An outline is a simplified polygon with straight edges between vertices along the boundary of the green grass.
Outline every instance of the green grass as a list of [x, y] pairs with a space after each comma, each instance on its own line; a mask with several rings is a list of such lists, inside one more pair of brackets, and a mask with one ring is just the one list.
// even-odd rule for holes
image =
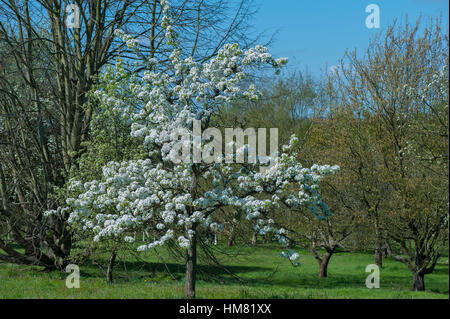
[[[327, 278], [317, 278], [318, 264], [307, 251], [296, 250], [301, 254], [301, 267], [293, 268], [288, 261], [278, 256], [279, 248], [271, 246], [253, 248], [249, 247], [235, 247], [227, 250], [232, 255], [223, 255], [219, 258], [224, 265], [244, 281], [240, 281], [219, 269], [200, 262], [197, 286], [197, 298], [206, 298], [369, 298], [449, 298], [449, 273], [448, 256], [441, 258], [434, 272], [425, 277], [426, 292], [411, 292], [412, 276], [406, 266], [388, 258], [380, 272], [380, 289], [369, 289], [365, 287], [365, 267], [373, 262], [373, 255], [364, 253], [337, 253], [331, 258]], [[20, 266], [0, 263], [0, 298], [183, 298], [183, 276], [184, 268], [181, 262], [160, 251], [164, 257], [172, 276], [169, 275], [164, 264], [151, 252], [139, 255], [145, 262], [139, 261], [130, 254], [118, 261], [115, 271], [115, 283], [111, 285], [105, 282], [105, 278], [100, 268], [90, 262], [80, 265], [81, 273], [80, 289], [68, 289], [65, 285], [65, 279], [68, 274], [55, 271], [51, 272], [43, 272], [37, 267]], [[106, 255], [97, 258], [97, 262], [104, 267]]]

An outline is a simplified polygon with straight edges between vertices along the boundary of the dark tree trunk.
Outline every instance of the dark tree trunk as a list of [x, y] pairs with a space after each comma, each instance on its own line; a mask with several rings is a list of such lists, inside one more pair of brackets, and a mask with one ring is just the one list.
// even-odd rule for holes
[[375, 219], [375, 248], [374, 261], [376, 265], [380, 268], [382, 268], [383, 254], [383, 241], [381, 235], [380, 227], [378, 217], [376, 214]]
[[116, 257], [116, 252], [114, 251], [112, 252], [111, 252], [108, 264], [107, 272], [106, 277], [107, 277], [107, 281], [108, 283], [112, 283], [113, 281], [113, 270]]
[[379, 240], [377, 238], [375, 245], [375, 263], [378, 267], [382, 268], [383, 254], [383, 249]]
[[[227, 242], [227, 246], [230, 247], [234, 246], [235, 241], [235, 237], [234, 236], [230, 236], [230, 237]], [[231, 235], [233, 235], [232, 233]]]
[[331, 258], [332, 254], [332, 252], [326, 252], [319, 263], [319, 271], [318, 276], [319, 278], [323, 278], [327, 277], [327, 270], [330, 258]]
[[414, 280], [413, 278], [413, 290], [416, 291], [425, 291], [424, 274], [423, 272], [417, 272], [417, 271], [413, 273]]
[[[196, 270], [197, 272], [197, 244], [196, 223], [190, 229], [195, 232], [190, 237], [189, 247], [186, 250], [186, 264], [184, 296], [187, 299], [195, 299]], [[192, 182], [190, 193], [192, 198], [195, 199], [197, 190], [198, 182], [198, 167], [196, 163], [193, 167], [193, 173], [191, 178]], [[190, 211], [192, 215], [193, 209], [191, 206]]]
[[288, 241], [287, 248], [292, 249], [295, 247], [295, 242], [294, 240], [289, 238]]
[[194, 234], [190, 242], [190, 247], [186, 251], [186, 267], [185, 282], [184, 297], [187, 299], [194, 299], [195, 297], [196, 269], [197, 271], [197, 238], [195, 234]]
[[382, 251], [382, 255], [383, 259], [386, 259], [388, 255], [388, 251], [386, 247], [383, 247]]

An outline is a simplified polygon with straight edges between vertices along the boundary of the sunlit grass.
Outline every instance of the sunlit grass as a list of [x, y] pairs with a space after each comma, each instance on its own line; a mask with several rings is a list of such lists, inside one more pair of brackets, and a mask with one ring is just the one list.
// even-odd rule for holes
[[[366, 276], [365, 269], [367, 265], [373, 263], [373, 255], [364, 253], [338, 253], [332, 257], [328, 271], [328, 278], [317, 278], [318, 264], [308, 252], [299, 250], [301, 257], [301, 267], [294, 268], [285, 259], [278, 257], [279, 247], [235, 247], [226, 250], [232, 255], [221, 255], [220, 260], [238, 279], [217, 268], [200, 261], [197, 288], [197, 298], [388, 298], [449, 298], [449, 275], [448, 256], [442, 257], [433, 274], [425, 276], [426, 292], [411, 292], [412, 277], [406, 266], [390, 259], [385, 260], [381, 272], [380, 289], [369, 289], [365, 287]], [[182, 262], [161, 251], [168, 268], [151, 252], [141, 255], [145, 263], [128, 254], [117, 263], [114, 275], [115, 280], [114, 284], [107, 284], [101, 269], [90, 262], [80, 265], [81, 275], [81, 289], [67, 289], [64, 281], [68, 274], [55, 271], [45, 273], [38, 268], [5, 264], [0, 263], [0, 298], [183, 298], [183, 275], [184, 268]], [[96, 262], [104, 267], [106, 256], [97, 257]]]

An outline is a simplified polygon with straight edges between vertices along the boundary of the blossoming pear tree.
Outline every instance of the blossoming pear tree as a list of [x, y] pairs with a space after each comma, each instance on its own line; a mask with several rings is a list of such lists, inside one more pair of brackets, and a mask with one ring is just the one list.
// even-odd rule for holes
[[[216, 212], [226, 207], [242, 212], [261, 234], [271, 234], [282, 243], [286, 243], [286, 232], [273, 213], [281, 205], [292, 207], [307, 207], [319, 217], [326, 216], [329, 212], [318, 191], [318, 185], [324, 177], [338, 170], [338, 166], [314, 165], [309, 168], [303, 167], [297, 160], [295, 150], [298, 140], [295, 136], [276, 154], [271, 154], [270, 161], [259, 158], [253, 163], [234, 163], [229, 159], [236, 159], [236, 153], [249, 151], [246, 147], [233, 154], [217, 153], [217, 147], [212, 147], [211, 136], [202, 136], [182, 140], [181, 148], [194, 150], [180, 157], [180, 128], [191, 133], [195, 123], [200, 123], [203, 132], [210, 128], [212, 117], [220, 112], [220, 107], [238, 99], [257, 99], [259, 95], [254, 85], [245, 85], [246, 71], [250, 68], [268, 65], [277, 70], [286, 63], [287, 59], [274, 59], [263, 45], [244, 51], [236, 44], [225, 44], [215, 57], [206, 62], [199, 62], [190, 57], [185, 57], [175, 44], [169, 62], [163, 71], [156, 71], [158, 63], [154, 58], [149, 64], [149, 69], [132, 82], [126, 95], [97, 92], [103, 103], [110, 103], [132, 122], [132, 135], [142, 140], [149, 153], [146, 158], [119, 163], [110, 161], [103, 169], [103, 179], [87, 182], [71, 181], [71, 187], [78, 195], [67, 200], [71, 223], [80, 223], [85, 230], [92, 233], [95, 241], [113, 239], [132, 243], [135, 239], [132, 234], [137, 231], [151, 232], [154, 238], [137, 247], [140, 252], [175, 241], [185, 252], [186, 272], [184, 293], [186, 298], [194, 298], [197, 258], [197, 243], [202, 231], [209, 228], [215, 230], [221, 227], [215, 219]], [[194, 152], [216, 153], [210, 160], [193, 161]], [[169, 39], [174, 39], [169, 17], [165, 20]], [[134, 42], [126, 38], [131, 47]]]

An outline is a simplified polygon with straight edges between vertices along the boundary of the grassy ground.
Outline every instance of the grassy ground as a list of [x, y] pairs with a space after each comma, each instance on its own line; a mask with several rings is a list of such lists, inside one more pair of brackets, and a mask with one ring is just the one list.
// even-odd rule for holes
[[[279, 247], [236, 247], [228, 251], [233, 255], [220, 256], [221, 263], [242, 279], [242, 281], [226, 274], [221, 270], [200, 262], [200, 270], [197, 283], [197, 298], [382, 298], [449, 298], [449, 275], [448, 254], [441, 258], [433, 274], [425, 276], [426, 292], [411, 292], [412, 276], [406, 266], [390, 259], [386, 260], [380, 272], [380, 289], [369, 289], [365, 287], [365, 267], [373, 262], [373, 255], [363, 253], [338, 253], [331, 258], [327, 278], [317, 278], [318, 264], [308, 252], [299, 250], [301, 257], [301, 267], [293, 268], [288, 261], [278, 256]], [[118, 262], [115, 271], [115, 284], [108, 285], [100, 267], [89, 262], [80, 265], [81, 273], [80, 289], [67, 289], [65, 283], [66, 273], [52, 272], [42, 272], [37, 268], [5, 264], [0, 263], [0, 298], [183, 298], [183, 274], [184, 268], [181, 262], [168, 257], [167, 253], [160, 251], [168, 265], [163, 265], [153, 253], [147, 253], [139, 257], [145, 259], [145, 263], [128, 254]], [[104, 267], [105, 256], [101, 256], [95, 261]]]

